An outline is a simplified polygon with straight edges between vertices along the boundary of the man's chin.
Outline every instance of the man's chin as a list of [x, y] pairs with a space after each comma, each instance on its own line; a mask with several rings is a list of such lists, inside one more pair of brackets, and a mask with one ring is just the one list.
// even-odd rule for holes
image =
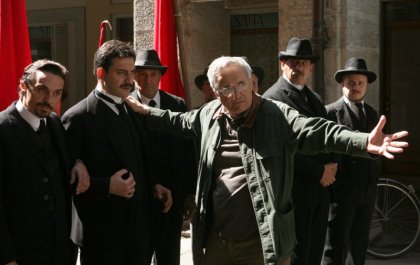
[[45, 118], [54, 110], [48, 107], [41, 107], [36, 111], [35, 115], [39, 116], [41, 118]]
[[40, 118], [47, 118], [50, 114], [52, 111], [47, 112], [43, 111], [41, 112], [39, 112], [35, 115], [38, 116]]

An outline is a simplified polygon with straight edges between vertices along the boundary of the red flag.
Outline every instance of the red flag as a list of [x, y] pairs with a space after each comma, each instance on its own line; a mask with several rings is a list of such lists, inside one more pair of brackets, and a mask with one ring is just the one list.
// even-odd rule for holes
[[18, 99], [18, 86], [20, 77], [22, 76], [23, 70], [27, 65], [31, 63], [31, 56], [27, 18], [25, 0], [1, 0], [0, 9], [0, 110], [3, 110], [15, 100]]
[[162, 64], [168, 66], [168, 70], [162, 77], [160, 84], [161, 89], [169, 93], [176, 95], [185, 99], [185, 92], [181, 80], [178, 65], [177, 45], [176, 36], [176, 29], [174, 13], [174, 7], [173, 0], [155, 0], [154, 29], [154, 48], [157, 52], [160, 58]]
[[100, 35], [98, 47], [101, 47], [104, 42], [105, 32], [105, 28], [107, 25], [112, 32], [112, 27], [108, 20], [103, 20], [100, 25]]

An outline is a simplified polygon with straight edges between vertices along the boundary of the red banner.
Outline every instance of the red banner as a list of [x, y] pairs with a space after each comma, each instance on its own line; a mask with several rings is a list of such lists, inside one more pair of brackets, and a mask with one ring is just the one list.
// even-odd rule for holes
[[1, 0], [0, 11], [0, 110], [3, 110], [15, 100], [18, 99], [18, 88], [19, 80], [22, 75], [24, 67], [32, 62], [31, 56], [29, 36], [25, 0]]
[[174, 5], [173, 0], [155, 0], [154, 29], [154, 48], [157, 52], [161, 61], [162, 65], [167, 65], [168, 69], [161, 79], [160, 86], [161, 89], [169, 93], [176, 95], [185, 99], [185, 92], [181, 80], [178, 65], [177, 43], [176, 36], [176, 29], [174, 11]]

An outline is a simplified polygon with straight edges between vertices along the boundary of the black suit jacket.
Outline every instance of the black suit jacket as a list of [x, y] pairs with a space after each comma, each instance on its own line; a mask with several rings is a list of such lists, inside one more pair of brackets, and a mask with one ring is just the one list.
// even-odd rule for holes
[[[195, 188], [197, 172], [197, 164], [195, 152], [194, 142], [190, 139], [183, 138], [177, 135], [159, 131], [148, 129], [150, 135], [149, 140], [153, 163], [153, 172], [158, 182], [170, 189], [175, 203], [183, 203], [184, 199], [187, 194], [195, 195]], [[168, 109], [175, 112], [186, 112], [187, 108], [183, 99], [161, 90], [159, 90], [160, 98], [160, 109]], [[133, 97], [141, 101], [136, 90], [132, 94]]]
[[[91, 185], [85, 193], [79, 196], [75, 203], [84, 228], [83, 244], [88, 253], [95, 253], [95, 257], [90, 256], [89, 264], [97, 263], [108, 264], [123, 264], [124, 260], [133, 260], [130, 262], [138, 262], [135, 256], [143, 245], [141, 233], [146, 229], [149, 222], [148, 209], [151, 198], [151, 191], [149, 163], [149, 156], [146, 145], [147, 139], [141, 117], [127, 108], [132, 123], [126, 122], [101, 100], [97, 98], [95, 89], [87, 97], [68, 110], [62, 117], [63, 124], [67, 131], [70, 153], [70, 158], [73, 163], [77, 159], [81, 159], [87, 167], [91, 180]], [[133, 175], [136, 183], [134, 196], [129, 199], [109, 194], [110, 177], [116, 172], [123, 168], [129, 170]]]
[[[379, 171], [378, 160], [369, 159], [344, 155], [341, 155], [335, 184], [334, 185], [336, 191], [335, 196], [347, 196], [349, 193], [358, 194], [363, 197], [369, 187], [374, 187], [379, 177]], [[365, 103], [364, 106], [367, 122], [367, 128], [363, 128], [363, 127], [356, 115], [344, 101], [342, 97], [340, 99], [333, 103], [326, 106], [328, 118], [340, 124], [345, 125], [354, 130], [365, 132], [370, 132], [376, 125], [379, 119], [376, 111], [369, 105]]]
[[[297, 89], [290, 84], [287, 80], [282, 77], [280, 77], [277, 82], [264, 93], [263, 96], [264, 97], [284, 102], [304, 115], [308, 117], [319, 117], [326, 118], [327, 116], [325, 108], [318, 94], [317, 94], [307, 87], [305, 86], [307, 102], [301, 97]], [[305, 155], [297, 153], [295, 156], [295, 160], [294, 175], [300, 177], [296, 178], [294, 182], [303, 180], [303, 185], [307, 185], [310, 183], [319, 184], [319, 181], [322, 177], [324, 170], [324, 164], [325, 164], [334, 160], [331, 155], [323, 154], [309, 155]]]
[[[13, 103], [7, 109], [0, 113], [0, 264], [4, 264], [13, 260], [17, 260], [18, 264], [67, 264], [69, 257], [69, 245], [70, 195], [68, 158], [63, 127], [57, 116], [53, 112], [47, 119], [47, 125], [58, 154], [61, 165], [61, 175], [63, 179], [51, 174], [42, 153], [40, 138], [28, 123], [21, 117]], [[50, 210], [54, 206], [54, 213]]]

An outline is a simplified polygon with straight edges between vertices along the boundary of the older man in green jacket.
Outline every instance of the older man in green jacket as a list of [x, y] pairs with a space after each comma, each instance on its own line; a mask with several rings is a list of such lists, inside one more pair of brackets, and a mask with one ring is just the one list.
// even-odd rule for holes
[[209, 81], [218, 99], [198, 109], [185, 113], [175, 113], [147, 107], [128, 97], [127, 103], [137, 112], [148, 115], [149, 125], [156, 129], [195, 137], [200, 144], [199, 175], [196, 198], [198, 212], [193, 220], [193, 254], [195, 264], [215, 265], [234, 264], [290, 264], [290, 255], [296, 243], [294, 228], [294, 208], [291, 196], [294, 154], [298, 151], [308, 153], [333, 151], [359, 156], [369, 156], [368, 152], [393, 158], [392, 153], [402, 152], [407, 143], [394, 141], [408, 134], [401, 132], [386, 136], [381, 132], [385, 122], [384, 116], [371, 134], [353, 132], [347, 128], [321, 118], [306, 118], [293, 109], [282, 103], [262, 98], [252, 92], [251, 67], [241, 57], [220, 57], [211, 63], [208, 72]]

